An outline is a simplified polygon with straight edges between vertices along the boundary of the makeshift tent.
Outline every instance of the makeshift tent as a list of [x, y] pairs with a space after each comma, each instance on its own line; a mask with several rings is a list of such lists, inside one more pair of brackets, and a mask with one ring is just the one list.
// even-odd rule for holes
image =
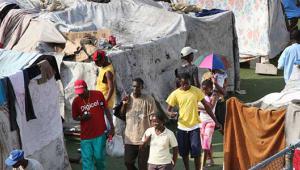
[[[131, 90], [131, 80], [135, 77], [141, 77], [145, 82], [145, 92], [152, 94], [159, 103], [165, 105], [165, 99], [175, 86], [175, 80], [174, 69], [180, 66], [180, 50], [185, 46], [190, 46], [199, 50], [196, 56], [214, 52], [226, 57], [232, 66], [227, 70], [229, 78], [229, 83], [228, 90], [233, 91], [239, 88], [239, 64], [238, 49], [235, 32], [233, 15], [230, 11], [211, 16], [200, 18], [169, 12], [157, 7], [155, 2], [139, 0], [112, 0], [109, 4], [105, 4], [82, 1], [76, 1], [68, 8], [62, 11], [48, 12], [41, 13], [39, 17], [30, 23], [26, 31], [13, 49], [24, 51], [29, 51], [54, 52], [47, 43], [49, 39], [49, 30], [52, 30], [51, 39], [51, 43], [61, 43], [65, 40], [59, 36], [54, 28], [58, 28], [59, 32], [68, 32], [93, 31], [104, 28], [110, 29], [112, 33], [117, 39], [119, 46], [116, 50], [112, 50], [108, 51], [111, 60], [115, 68], [116, 72], [117, 88], [120, 93], [126, 91], [128, 94]], [[94, 90], [94, 85], [96, 78], [96, 66], [92, 63], [81, 63], [69, 61], [63, 61], [60, 65], [63, 85], [66, 109], [66, 113], [70, 113], [70, 105], [74, 97], [73, 87], [73, 83], [76, 79], [81, 78], [85, 79], [88, 83], [90, 88]], [[49, 29], [35, 34], [35, 30], [44, 30], [45, 27], [43, 22], [47, 22]], [[28, 43], [28, 37], [39, 43]], [[65, 119], [67, 122], [72, 119], [70, 117]], [[41, 49], [38, 44], [43, 44]], [[55, 24], [50, 25], [49, 21]], [[208, 70], [201, 70], [202, 73]], [[31, 25], [35, 22], [35, 26]], [[56, 58], [61, 61], [61, 58]]]
[[268, 56], [269, 58], [273, 58], [281, 52], [286, 46], [289, 40], [289, 34], [286, 27], [285, 18], [282, 9], [280, 0], [258, 0], [254, 1], [248, 0], [184, 0], [172, 0], [173, 2], [182, 3], [193, 4], [197, 4], [201, 6], [205, 9], [211, 9], [215, 8], [228, 10], [232, 10], [235, 16], [236, 22], [236, 27], [238, 38], [239, 52], [243, 58], [242, 54], [243, 55], [262, 56]]
[[[0, 169], [8, 169], [4, 162], [12, 149], [17, 148], [24, 150], [26, 157], [37, 159], [42, 164], [44, 168], [49, 170], [58, 169], [62, 170], [71, 169], [66, 150], [64, 145], [62, 121], [59, 111], [59, 89], [56, 81], [59, 77], [56, 61], [53, 56], [48, 56], [37, 53], [28, 53], [6, 50], [0, 50], [0, 93], [1, 97], [0, 112], [0, 124], [1, 128], [0, 133], [0, 159], [1, 157]], [[45, 75], [48, 75], [45, 80]]]

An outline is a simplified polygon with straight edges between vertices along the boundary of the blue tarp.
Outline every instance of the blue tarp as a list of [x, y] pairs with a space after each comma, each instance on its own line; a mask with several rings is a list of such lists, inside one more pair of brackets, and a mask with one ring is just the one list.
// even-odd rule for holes
[[226, 10], [216, 9], [206, 10], [208, 9], [203, 9], [202, 11], [195, 14], [197, 18], [198, 17], [201, 17], [208, 16], [216, 14], [223, 12], [227, 11]]
[[296, 6], [296, 1], [294, 0], [282, 0], [282, 2], [284, 9], [286, 15], [288, 19], [295, 18], [300, 18], [300, 8]]

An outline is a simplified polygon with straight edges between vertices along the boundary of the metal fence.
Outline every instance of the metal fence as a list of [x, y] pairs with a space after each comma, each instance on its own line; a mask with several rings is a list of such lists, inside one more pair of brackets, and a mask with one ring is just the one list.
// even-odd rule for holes
[[289, 170], [293, 170], [293, 163], [294, 151], [295, 149], [300, 147], [300, 140], [299, 142], [295, 144], [285, 148], [285, 149], [270, 157], [261, 162], [254, 166], [249, 169], [250, 170]]

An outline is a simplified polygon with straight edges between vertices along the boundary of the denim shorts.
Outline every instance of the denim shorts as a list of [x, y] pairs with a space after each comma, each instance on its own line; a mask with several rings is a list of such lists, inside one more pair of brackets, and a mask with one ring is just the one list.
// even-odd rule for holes
[[180, 156], [184, 157], [185, 156], [189, 156], [187, 155], [191, 154], [191, 157], [197, 157], [201, 155], [201, 146], [200, 133], [200, 129], [198, 128], [191, 131], [182, 131], [184, 130], [177, 129], [177, 137], [179, 152]]

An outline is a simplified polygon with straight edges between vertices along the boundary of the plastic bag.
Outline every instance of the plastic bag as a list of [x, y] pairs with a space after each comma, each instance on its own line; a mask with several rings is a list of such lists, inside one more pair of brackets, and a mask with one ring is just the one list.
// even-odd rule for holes
[[119, 157], [124, 156], [124, 147], [123, 140], [122, 136], [118, 135], [114, 135], [116, 136], [113, 136], [111, 140], [107, 140], [106, 145], [106, 152], [109, 156], [114, 157]]

